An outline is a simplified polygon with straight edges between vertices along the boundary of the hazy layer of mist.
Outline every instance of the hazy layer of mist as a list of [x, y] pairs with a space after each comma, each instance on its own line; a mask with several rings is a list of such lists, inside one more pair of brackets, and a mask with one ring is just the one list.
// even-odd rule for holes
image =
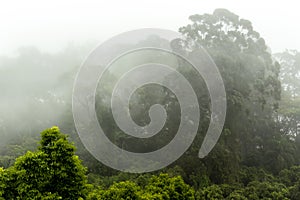
[[0, 130], [1, 144], [17, 135], [38, 133], [40, 131], [50, 126], [59, 124], [62, 115], [71, 104], [71, 95], [74, 78], [80, 65], [92, 47], [94, 47], [91, 43], [83, 46], [70, 46], [60, 52], [55, 54], [43, 53], [34, 47], [23, 47], [18, 50], [18, 54], [14, 57], [0, 57], [0, 89], [1, 93], [0, 104]]

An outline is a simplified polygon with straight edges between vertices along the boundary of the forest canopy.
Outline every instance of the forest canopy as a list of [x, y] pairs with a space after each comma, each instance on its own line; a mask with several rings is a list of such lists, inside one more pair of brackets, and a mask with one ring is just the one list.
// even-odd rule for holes
[[[56, 54], [43, 53], [35, 48], [22, 48], [16, 57], [0, 57], [0, 87], [3, 97], [0, 101], [0, 133], [2, 138], [0, 142], [0, 199], [145, 199], [300, 199], [300, 73], [300, 52], [292, 50], [272, 54], [270, 48], [249, 20], [244, 19], [225, 9], [217, 9], [211, 14], [197, 14], [189, 17], [190, 23], [178, 28], [184, 39], [171, 41], [173, 48], [184, 53], [189, 59], [202, 47], [209, 53], [219, 70], [224, 82], [227, 99], [227, 112], [226, 119], [220, 139], [212, 151], [203, 159], [198, 159], [198, 152], [206, 132], [211, 117], [210, 98], [204, 81], [185, 63], [181, 63], [179, 70], [192, 84], [198, 99], [201, 115], [197, 136], [188, 150], [176, 161], [164, 169], [149, 173], [135, 174], [120, 172], [106, 166], [93, 157], [80, 141], [73, 121], [71, 99], [73, 83], [83, 55], [87, 53], [92, 45], [68, 48], [64, 51]], [[131, 102], [139, 105], [130, 109], [132, 119], [138, 124], [144, 125], [149, 123], [148, 111], [151, 105], [158, 103], [165, 107], [168, 115], [166, 125], [158, 137], [153, 137], [150, 141], [137, 140], [122, 133], [114, 121], [108, 99], [116, 77], [108, 73], [107, 79], [101, 82], [103, 87], [97, 88], [96, 109], [98, 119], [111, 141], [124, 149], [136, 152], [146, 152], [160, 148], [172, 139], [177, 130], [180, 117], [180, 106], [172, 91], [157, 85], [141, 88], [134, 94]], [[144, 42], [155, 41], [163, 45], [167, 42], [155, 36]], [[13, 102], [16, 107], [10, 107]], [[13, 74], [22, 74], [17, 77]]]

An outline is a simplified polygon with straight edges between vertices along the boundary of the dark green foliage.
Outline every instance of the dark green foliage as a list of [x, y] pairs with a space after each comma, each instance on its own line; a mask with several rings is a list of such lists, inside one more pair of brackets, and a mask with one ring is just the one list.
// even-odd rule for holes
[[169, 200], [174, 199], [176, 199], [189, 200], [194, 198], [194, 192], [191, 188], [191, 187], [185, 184], [181, 177], [177, 176], [177, 177], [170, 178], [169, 175], [165, 174], [161, 174], [158, 176], [153, 176], [150, 180], [149, 184], [145, 187], [146, 192], [154, 196], [155, 195], [160, 195], [162, 200], [163, 199]]
[[141, 189], [134, 183], [129, 181], [124, 181], [126, 182], [121, 182], [113, 184], [109, 189], [104, 191], [101, 195], [101, 199], [106, 200], [114, 199], [127, 200], [137, 200], [139, 197], [138, 191]]
[[[71, 140], [75, 142], [78, 149], [77, 153], [83, 161], [85, 168], [75, 153], [75, 145], [68, 142], [67, 138], [56, 126], [41, 133], [42, 138], [35, 152], [37, 137], [31, 135], [56, 120], [57, 113], [47, 117], [36, 117], [35, 111], [44, 108], [44, 104], [38, 104], [37, 109], [32, 111], [34, 115], [27, 118], [30, 125], [23, 124], [15, 131], [11, 128], [16, 123], [10, 119], [0, 119], [6, 121], [0, 130], [5, 136], [15, 132], [22, 132], [22, 136], [16, 137], [6, 145], [0, 145], [0, 166], [5, 168], [0, 168], [0, 199], [88, 199], [123, 200], [132, 199], [143, 200], [226, 199], [230, 200], [261, 199], [300, 200], [300, 106], [300, 53], [296, 51], [288, 51], [275, 55], [278, 62], [274, 60], [263, 39], [250, 22], [225, 9], [218, 9], [212, 14], [194, 15], [190, 17], [191, 23], [181, 28], [180, 32], [185, 36], [185, 40], [171, 42], [175, 50], [184, 51], [187, 57], [193, 57], [199, 48], [197, 41], [208, 51], [219, 69], [224, 81], [227, 97], [227, 114], [224, 128], [218, 143], [206, 158], [198, 160], [197, 155], [210, 119], [209, 95], [204, 81], [187, 63], [182, 62], [178, 69], [192, 85], [198, 98], [201, 115], [198, 132], [193, 144], [183, 156], [170, 166], [160, 171], [141, 175], [117, 172], [97, 161], [82, 145], [75, 130], [69, 100], [73, 76], [75, 69], [65, 69], [68, 73], [62, 75], [59, 69], [52, 75], [61, 78], [53, 84], [46, 83], [45, 90], [39, 89], [30, 94], [32, 104], [37, 105], [36, 98], [40, 97], [50, 105], [64, 113], [60, 121], [60, 127], [70, 135]], [[127, 150], [138, 152], [146, 152], [161, 148], [170, 141], [177, 131], [180, 118], [180, 105], [172, 92], [161, 86], [146, 86], [138, 89], [132, 96], [130, 103], [130, 113], [133, 120], [141, 126], [149, 123], [148, 109], [154, 104], [158, 103], [164, 106], [168, 114], [167, 123], [161, 133], [149, 140], [130, 137], [123, 133], [115, 124], [110, 108], [110, 93], [118, 78], [108, 72], [106, 78], [102, 81], [96, 99], [96, 110], [99, 121], [113, 143]], [[40, 63], [48, 57], [35, 50], [27, 50], [17, 58], [18, 62], [44, 73], [43, 64], [36, 66], [35, 62]], [[143, 61], [132, 58], [123, 63], [125, 68]], [[146, 42], [156, 42], [166, 45], [164, 40], [157, 37], [150, 37]], [[48, 94], [49, 88], [55, 88], [63, 94], [56, 96]], [[6, 80], [5, 76], [15, 71], [8, 70], [2, 74], [1, 80]], [[169, 64], [174, 60], [162, 59], [158, 55], [159, 61]], [[50, 63], [59, 58], [56, 56], [46, 61]], [[6, 65], [16, 66], [9, 58]], [[23, 119], [27, 113], [17, 116]], [[149, 55], [152, 58], [156, 56], [153, 52]], [[75, 56], [70, 56], [70, 61]]]
[[74, 153], [75, 149], [74, 145], [68, 142], [67, 136], [61, 133], [57, 127], [53, 127], [46, 130], [41, 133], [41, 137], [42, 137], [38, 151], [32, 152], [28, 151], [25, 155], [18, 158], [13, 166], [1, 172], [6, 186], [2, 195], [6, 199], [27, 199], [34, 198], [38, 199], [46, 197], [50, 199], [78, 199], [86, 195], [87, 183], [85, 174], [87, 169], [81, 165], [81, 161], [79, 159]]
[[[204, 161], [208, 169], [207, 173], [212, 180], [216, 183], [235, 183], [238, 179], [238, 172], [241, 164], [248, 166], [255, 166], [267, 168], [270, 171], [277, 173], [282, 169], [289, 167], [297, 163], [289, 156], [295, 152], [292, 147], [293, 145], [290, 140], [285, 141], [276, 125], [274, 118], [277, 114], [278, 105], [280, 100], [281, 86], [279, 76], [280, 65], [272, 59], [272, 56], [268, 50], [264, 40], [259, 33], [255, 31], [250, 21], [241, 18], [235, 14], [225, 9], [216, 9], [213, 14], [194, 15], [190, 16], [191, 23], [180, 28], [180, 31], [185, 37], [184, 41], [178, 41], [177, 48], [185, 51], [188, 57], [193, 57], [200, 44], [208, 51], [218, 67], [223, 79], [225, 86], [227, 98], [227, 112], [225, 128], [218, 144], [210, 154]], [[206, 87], [198, 81], [198, 87]]]
[[295, 200], [296, 200], [300, 199], [300, 181], [297, 182], [297, 183], [289, 188], [290, 192], [290, 199]]
[[140, 186], [135, 183], [131, 181], [124, 181], [112, 184], [108, 189], [97, 188], [90, 193], [88, 197], [89, 200], [99, 199], [104, 200], [149, 200], [153, 199], [162, 200], [173, 200], [177, 199], [184, 200], [194, 200], [194, 191], [189, 185], [185, 184], [180, 176], [172, 177], [166, 174], [162, 174], [150, 177], [146, 186]]
[[[167, 174], [151, 175], [147, 174], [137, 175], [125, 173], [121, 173], [117, 176], [108, 179], [97, 175], [90, 175], [89, 180], [93, 182], [94, 186], [88, 185], [87, 180], [85, 175], [86, 169], [82, 166], [78, 157], [74, 155], [75, 147], [67, 141], [66, 135], [61, 134], [57, 126], [42, 132], [39, 150], [34, 152], [27, 152], [25, 155], [18, 158], [13, 166], [7, 169], [0, 168], [0, 199], [85, 199], [95, 200], [99, 199], [108, 200], [129, 200], [133, 199], [142, 200], [149, 200], [153, 199], [168, 200], [219, 199], [276, 199], [280, 200], [291, 199], [298, 199], [300, 195], [299, 190], [300, 186], [300, 169], [298, 165], [281, 171], [276, 177], [261, 169], [253, 167], [243, 167], [239, 172], [239, 176], [240, 180], [234, 184], [212, 184], [208, 177], [202, 176], [193, 176], [193, 180], [197, 181], [197, 179], [204, 181], [204, 183], [194, 185], [196, 190], [184, 182], [182, 177], [177, 174], [185, 175], [181, 168], [177, 166], [167, 170], [169, 174], [173, 174], [173, 177]], [[117, 182], [112, 183], [113, 180]]]

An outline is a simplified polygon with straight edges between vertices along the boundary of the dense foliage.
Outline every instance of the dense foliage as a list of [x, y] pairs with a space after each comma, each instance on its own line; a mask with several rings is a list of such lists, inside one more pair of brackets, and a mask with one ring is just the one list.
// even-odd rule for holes
[[[219, 69], [224, 80], [227, 97], [227, 117], [221, 137], [212, 152], [202, 160], [197, 158], [199, 148], [205, 135], [210, 118], [209, 95], [204, 81], [187, 63], [181, 62], [179, 69], [193, 86], [200, 104], [201, 116], [198, 133], [192, 145], [182, 157], [170, 166], [157, 172], [142, 174], [121, 173], [105, 166], [94, 158], [82, 145], [76, 133], [71, 112], [71, 89], [77, 65], [73, 58], [78, 58], [78, 52], [69, 49], [61, 55], [49, 55], [43, 54], [34, 49], [27, 49], [15, 58], [4, 59], [0, 64], [4, 66], [0, 76], [0, 80], [15, 87], [13, 81], [8, 81], [6, 77], [18, 71], [20, 65], [27, 68], [20, 71], [26, 74], [22, 84], [29, 88], [36, 84], [28, 75], [31, 69], [45, 79], [46, 84], [35, 90], [29, 90], [26, 97], [27, 106], [34, 105], [28, 110], [19, 105], [19, 114], [0, 116], [0, 132], [5, 138], [0, 144], [0, 195], [0, 199], [137, 199], [145, 200], [156, 199], [276, 199], [300, 199], [300, 88], [300, 53], [295, 50], [290, 50], [272, 55], [264, 40], [248, 20], [243, 19], [226, 9], [218, 9], [212, 14], [194, 15], [190, 17], [191, 23], [179, 29], [185, 39], [172, 41], [171, 45], [174, 50], [183, 52], [188, 57], [193, 57], [201, 45], [208, 51]], [[112, 89], [117, 77], [108, 73], [97, 92], [96, 107], [98, 118], [110, 140], [120, 147], [135, 152], [145, 152], [160, 148], [170, 141], [177, 129], [180, 116], [178, 101], [171, 91], [157, 85], [140, 88], [133, 96], [132, 103], [139, 105], [131, 108], [131, 116], [140, 126], [149, 123], [148, 109], [151, 105], [158, 103], [164, 106], [168, 115], [166, 125], [160, 134], [149, 141], [135, 139], [124, 134], [115, 124], [108, 101]], [[61, 67], [48, 77], [41, 76], [53, 66]], [[42, 131], [40, 140], [36, 133], [52, 124], [57, 124], [61, 128], [55, 127]], [[166, 41], [153, 36], [148, 42], [158, 42], [164, 45]], [[134, 64], [132, 59], [122, 63], [123, 67]], [[60, 129], [68, 134], [69, 138], [60, 132]], [[52, 83], [50, 77], [56, 77]], [[12, 95], [7, 91], [7, 98]], [[64, 62], [64, 66], [57, 65]], [[52, 110], [44, 115], [47, 110]]]
[[13, 166], [2, 171], [1, 177], [5, 186], [2, 195], [5, 199], [29, 199], [34, 198], [38, 199], [42, 198], [51, 199], [76, 199], [80, 197], [84, 197], [86, 192], [86, 182], [87, 180], [85, 176], [86, 168], [82, 166], [78, 156], [74, 155], [75, 147], [66, 140], [66, 135], [61, 134], [57, 127], [53, 127], [40, 133], [42, 138], [38, 150], [34, 152], [29, 151], [24, 155], [17, 158]]
[[[89, 179], [92, 184], [87, 184], [86, 168], [82, 166], [81, 162], [78, 157], [74, 154], [75, 146], [66, 140], [66, 135], [62, 134], [57, 127], [53, 127], [42, 132], [41, 137], [40, 145], [37, 151], [27, 153], [17, 159], [14, 165], [7, 169], [0, 168], [0, 194], [2, 199], [85, 199], [94, 200], [101, 199], [105, 200], [118, 199], [138, 199], [142, 200], [155, 199], [167, 200], [176, 199], [184, 200], [203, 199], [300, 199], [300, 194], [299, 190], [300, 184], [300, 167], [295, 166], [281, 171], [276, 177], [266, 172], [262, 169], [258, 169], [253, 167], [245, 167], [239, 171], [240, 181], [232, 185], [226, 184], [211, 184], [199, 187], [193, 187], [185, 183], [181, 176], [182, 170], [178, 167], [169, 170], [168, 173], [163, 173], [156, 175], [146, 175], [120, 174], [112, 184], [104, 181], [110, 177], [103, 177], [95, 175]], [[126, 178], [128, 180], [119, 181]]]

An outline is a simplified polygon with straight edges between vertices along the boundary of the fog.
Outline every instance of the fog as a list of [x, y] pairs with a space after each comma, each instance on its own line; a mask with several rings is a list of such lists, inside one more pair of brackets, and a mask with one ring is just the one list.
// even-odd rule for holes
[[117, 34], [134, 29], [149, 27], [168, 29], [176, 31], [190, 22], [188, 17], [193, 14], [212, 13], [216, 8], [223, 7], [243, 18], [251, 20], [253, 26], [265, 40], [268, 47], [272, 52], [282, 52], [286, 49], [300, 49], [298, 38], [300, 31], [297, 25], [300, 18], [300, 13], [295, 1], [277, 1], [272, 3], [261, 1], [244, 2], [231, 0], [227, 1], [196, 1], [192, 0], [182, 1], [159, 1], [155, 0], [147, 3], [139, 1], [68, 1], [62, 2], [58, 1], [44, 2], [31, 0], [26, 2], [10, 1], [1, 3], [0, 10], [0, 86], [1, 90], [0, 109], [0, 123], [2, 142], [6, 141], [5, 136], [23, 134], [24, 129], [31, 133], [59, 123], [64, 113], [70, 108], [72, 87], [75, 75], [81, 64], [93, 48], [103, 41]]
[[176, 31], [181, 27], [189, 23], [188, 17], [193, 14], [212, 13], [214, 9], [221, 7], [228, 9], [243, 18], [251, 20], [254, 27], [266, 41], [268, 48], [273, 52], [281, 52], [287, 49], [300, 49], [300, 44], [297, 38], [300, 34], [300, 30], [297, 25], [300, 14], [294, 1], [279, 1], [271, 3], [260, 1], [253, 1], [247, 3], [233, 0], [227, 1], [195, 1], [191, 0], [185, 1], [152, 1], [147, 3], [139, 1], [68, 1], [62, 2], [58, 1], [44, 2], [31, 0], [26, 2], [10, 1], [1, 3], [0, 10], [0, 73], [0, 86], [1, 90], [0, 111], [1, 142], [7, 141], [4, 136], [21, 135], [25, 132], [36, 132], [52, 125], [59, 124], [63, 115], [70, 108], [72, 87], [75, 75], [81, 64], [92, 49], [105, 40], [117, 34], [134, 29], [149, 27], [168, 29]]
[[280, 1], [194, 0], [157, 0], [147, 1], [135, 0], [39, 1], [35, 0], [21, 1], [13, 0], [0, 2], [0, 199], [196, 199], [209, 199], [212, 194], [214, 199], [300, 199], [300, 48], [299, 7], [297, 1], [291, 0]]
[[300, 49], [300, 42], [296, 39], [300, 36], [299, 21], [300, 17], [299, 8], [297, 1], [292, 0], [268, 2], [256, 0], [252, 1], [220, 0], [215, 0], [209, 1], [199, 0], [173, 1], [169, 0], [163, 1], [156, 0], [145, 2], [136, 0], [122, 1], [113, 0], [109, 1], [66, 1], [62, 2], [57, 0], [44, 2], [30, 0], [25, 2], [13, 0], [14, 1], [2, 1], [0, 8], [0, 55], [14, 55], [19, 47], [26, 46], [34, 46], [44, 52], [59, 52], [71, 43], [81, 45], [86, 43], [92, 41], [96, 44], [105, 40], [116, 34], [134, 29], [151, 27], [168, 29], [176, 31], [182, 26], [188, 23], [188, 16], [198, 13], [212, 13], [215, 8], [226, 8], [246, 19], [250, 19], [254, 26], [261, 34], [274, 52], [284, 51], [286, 49]]

